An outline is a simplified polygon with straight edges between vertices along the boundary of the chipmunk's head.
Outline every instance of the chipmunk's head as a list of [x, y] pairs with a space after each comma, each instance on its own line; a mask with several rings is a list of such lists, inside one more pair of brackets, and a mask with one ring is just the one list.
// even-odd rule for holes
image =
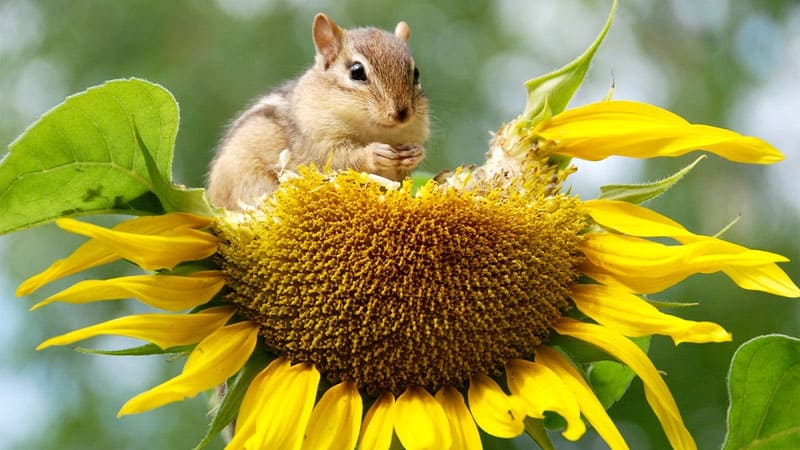
[[342, 119], [356, 123], [360, 128], [371, 123], [370, 129], [383, 138], [395, 136], [405, 142], [424, 142], [428, 133], [428, 103], [420, 82], [420, 74], [407, 44], [411, 31], [407, 23], [399, 21], [393, 33], [374, 28], [342, 29], [325, 14], [320, 13], [315, 17], [312, 28], [313, 41], [317, 51], [315, 69], [320, 72], [329, 88], [341, 93], [336, 108]]

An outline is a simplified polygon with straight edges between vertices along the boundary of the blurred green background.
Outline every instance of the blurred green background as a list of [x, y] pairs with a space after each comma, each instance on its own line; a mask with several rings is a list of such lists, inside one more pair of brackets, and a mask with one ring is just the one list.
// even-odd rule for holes
[[[34, 119], [69, 95], [109, 79], [137, 76], [165, 85], [180, 102], [182, 122], [176, 149], [175, 180], [188, 185], [202, 186], [206, 167], [225, 125], [255, 96], [303, 71], [314, 58], [309, 28], [314, 14], [324, 10], [343, 26], [372, 25], [392, 29], [399, 19], [411, 24], [411, 44], [431, 103], [433, 131], [423, 169], [433, 171], [482, 160], [490, 132], [523, 110], [523, 81], [563, 65], [584, 50], [604, 23], [611, 1], [567, 0], [513, 1], [263, 1], [255, 0], [175, 1], [1, 0], [0, 5], [0, 142], [9, 143]], [[800, 278], [800, 122], [800, 4], [795, 0], [746, 1], [730, 0], [621, 1], [616, 21], [573, 105], [599, 100], [615, 82], [616, 98], [644, 101], [665, 107], [693, 121], [727, 127], [771, 141], [787, 156], [781, 165], [762, 167], [739, 165], [711, 156], [670, 193], [648, 204], [697, 232], [713, 234], [741, 213], [741, 220], [725, 237], [748, 246], [778, 252], [793, 260], [782, 266], [797, 283]], [[37, 301], [84, 276], [103, 277], [128, 269], [116, 266], [73, 277], [24, 299], [14, 298], [15, 285], [75, 248], [83, 240], [46, 226], [0, 238], [0, 449], [191, 449], [204, 433], [207, 421], [203, 396], [144, 414], [116, 420], [115, 414], [126, 399], [178, 372], [183, 363], [158, 357], [99, 357], [55, 347], [37, 354], [33, 348], [48, 336], [143, 309], [132, 302], [109, 302], [85, 306], [53, 305], [31, 314], [26, 310]], [[800, 334], [800, 308], [797, 301], [741, 290], [722, 275], [700, 275], [654, 298], [698, 302], [702, 305], [678, 312], [685, 317], [717, 321], [734, 333], [733, 343], [673, 346], [667, 338], [654, 338], [651, 355], [675, 396], [687, 425], [701, 448], [718, 448], [724, 439], [727, 397], [725, 379], [732, 352], [747, 339], [766, 333]], [[582, 163], [571, 181], [582, 198], [593, 198], [602, 183], [654, 181], [689, 163], [696, 155], [643, 162], [615, 157], [599, 163]], [[627, 396], [609, 411], [633, 449], [668, 448], [659, 425], [645, 402], [640, 382], [635, 381]], [[554, 435], [560, 448], [606, 448], [591, 432], [575, 446]], [[98, 348], [118, 348], [132, 343], [121, 339], [97, 339], [89, 344]], [[520, 438], [518, 448], [534, 445]]]

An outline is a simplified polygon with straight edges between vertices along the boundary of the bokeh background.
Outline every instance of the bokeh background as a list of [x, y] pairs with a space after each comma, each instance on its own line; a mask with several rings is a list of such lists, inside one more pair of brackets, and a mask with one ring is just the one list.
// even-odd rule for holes
[[[29, 124], [68, 95], [114, 78], [141, 77], [168, 87], [180, 103], [182, 120], [175, 157], [175, 179], [187, 185], [202, 186], [207, 165], [226, 123], [254, 96], [303, 71], [314, 58], [309, 26], [315, 12], [326, 11], [343, 26], [374, 25], [389, 29], [401, 18], [412, 26], [411, 44], [431, 103], [434, 127], [423, 168], [432, 171], [482, 160], [490, 132], [519, 113], [524, 105], [523, 81], [562, 66], [585, 49], [604, 23], [611, 0], [394, 1], [144, 0], [111, 1], [83, 0], [1, 0], [0, 13], [0, 153]], [[797, 283], [800, 278], [800, 30], [800, 3], [795, 0], [744, 1], [736, 0], [622, 0], [615, 23], [573, 105], [599, 100], [614, 82], [617, 98], [644, 101], [668, 108], [693, 121], [727, 127], [766, 139], [783, 151], [787, 160], [776, 166], [743, 166], [710, 156], [672, 191], [648, 204], [700, 233], [713, 234], [741, 214], [741, 220], [725, 237], [741, 244], [784, 254], [793, 261], [782, 266]], [[80, 306], [55, 304], [31, 314], [26, 310], [38, 300], [87, 275], [78, 275], [26, 298], [14, 298], [15, 285], [78, 246], [81, 240], [49, 225], [0, 238], [0, 449], [191, 449], [204, 433], [207, 421], [203, 396], [141, 415], [116, 419], [116, 411], [129, 397], [179, 372], [183, 362], [156, 357], [101, 357], [55, 348], [37, 353], [33, 348], [48, 336], [143, 309], [130, 300]], [[683, 316], [716, 320], [734, 333], [733, 343], [673, 346], [669, 339], [654, 338], [651, 355], [675, 396], [687, 424], [702, 448], [718, 448], [725, 437], [726, 371], [734, 349], [752, 337], [768, 333], [800, 334], [800, 312], [797, 301], [741, 290], [722, 275], [702, 275], [654, 297], [661, 300], [696, 301], [701, 305], [679, 311]], [[575, 191], [585, 198], [595, 197], [601, 184], [650, 181], [669, 175], [697, 156], [644, 162], [615, 157], [600, 163], [581, 164], [573, 180]], [[628, 395], [609, 411], [633, 449], [668, 448], [659, 425], [645, 402], [640, 381], [634, 381]], [[554, 435], [560, 448], [606, 448], [592, 433], [575, 446]], [[132, 343], [119, 339], [97, 339], [89, 344], [99, 348], [120, 348]], [[103, 278], [129, 269], [121, 264], [88, 275]], [[534, 445], [524, 438], [515, 442], [520, 449]]]

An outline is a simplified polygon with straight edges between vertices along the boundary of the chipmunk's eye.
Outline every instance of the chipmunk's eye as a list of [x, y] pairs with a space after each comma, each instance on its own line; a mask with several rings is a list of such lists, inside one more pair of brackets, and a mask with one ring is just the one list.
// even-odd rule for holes
[[364, 66], [359, 62], [354, 62], [349, 66], [350, 74], [350, 79], [357, 81], [367, 81], [367, 77]]
[[413, 73], [413, 83], [416, 85], [420, 84], [419, 83], [419, 78], [420, 74], [418, 68], [415, 67]]

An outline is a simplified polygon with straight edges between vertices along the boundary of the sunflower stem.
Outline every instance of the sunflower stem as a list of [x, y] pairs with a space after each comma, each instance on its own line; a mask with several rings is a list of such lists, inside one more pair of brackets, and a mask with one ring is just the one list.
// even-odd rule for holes
[[539, 446], [543, 450], [556, 450], [550, 438], [544, 425], [544, 421], [542, 419], [538, 419], [527, 417], [524, 421], [525, 431]]

